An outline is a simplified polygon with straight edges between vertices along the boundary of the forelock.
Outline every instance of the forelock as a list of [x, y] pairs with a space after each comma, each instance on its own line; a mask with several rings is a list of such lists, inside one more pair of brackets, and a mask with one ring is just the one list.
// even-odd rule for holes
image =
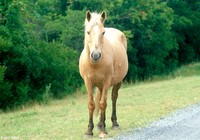
[[98, 25], [102, 24], [101, 19], [101, 15], [97, 13], [91, 13], [91, 17], [92, 16], [90, 21], [88, 22], [86, 18], [85, 22], [85, 26], [88, 26], [86, 25], [90, 24], [90, 26]]

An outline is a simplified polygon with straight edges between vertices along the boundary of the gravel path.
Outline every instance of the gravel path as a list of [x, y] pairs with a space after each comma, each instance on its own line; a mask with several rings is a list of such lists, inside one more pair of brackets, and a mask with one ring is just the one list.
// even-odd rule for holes
[[155, 122], [150, 124], [148, 127], [144, 128], [130, 130], [130, 131], [124, 134], [117, 136], [119, 137], [112, 138], [109, 140], [200, 140], [200, 104], [196, 104], [191, 106], [187, 108], [176, 112], [167, 117]]

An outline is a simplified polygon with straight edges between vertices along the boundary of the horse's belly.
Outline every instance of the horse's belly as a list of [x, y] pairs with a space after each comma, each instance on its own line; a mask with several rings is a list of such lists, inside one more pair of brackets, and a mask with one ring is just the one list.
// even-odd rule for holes
[[124, 53], [121, 53], [120, 58], [117, 54], [117, 52], [115, 58], [114, 62], [113, 66], [114, 64], [114, 70], [112, 78], [111, 85], [115, 85], [122, 81], [126, 75], [128, 71], [128, 60], [125, 50]]
[[111, 86], [115, 85], [122, 81], [126, 75], [128, 70], [128, 62], [125, 61], [123, 65], [120, 66], [119, 64], [115, 69], [114, 73], [112, 77], [111, 84]]
[[106, 37], [112, 50], [113, 64], [113, 68], [114, 70], [112, 74], [111, 85], [112, 86], [117, 84], [122, 81], [126, 74], [127, 74], [128, 68], [128, 61], [126, 49], [127, 49], [127, 43], [125, 35], [120, 31], [116, 29], [112, 28], [106, 28]]

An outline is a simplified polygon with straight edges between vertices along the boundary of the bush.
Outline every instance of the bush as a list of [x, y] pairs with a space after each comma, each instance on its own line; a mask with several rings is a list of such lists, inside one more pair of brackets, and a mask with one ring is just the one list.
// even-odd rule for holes
[[[171, 29], [174, 18], [173, 15], [173, 10], [166, 5], [168, 3], [149, 0], [142, 0], [132, 1], [128, 1], [116, 2], [114, 3], [118, 6], [113, 7], [109, 7], [110, 12], [112, 19], [108, 21], [111, 26], [118, 28], [122, 30], [126, 33], [129, 43], [128, 55], [129, 63], [129, 71], [126, 77], [129, 81], [142, 80], [150, 77], [154, 75], [159, 75], [163, 73], [167, 72], [173, 69], [177, 66], [177, 52], [178, 46], [174, 35]], [[124, 7], [122, 12], [117, 9], [120, 7]]]
[[6, 68], [5, 66], [1, 66], [0, 64], [0, 92], [1, 90], [0, 95], [0, 108], [5, 108], [9, 105], [11, 104], [12, 98], [13, 96], [11, 92], [11, 84], [10, 84], [6, 81], [4, 81], [4, 76]]
[[147, 79], [155, 75], [160, 75], [171, 71], [179, 65], [195, 61], [199, 61], [200, 57], [200, 52], [199, 17], [200, 13], [199, 10], [200, 2], [197, 0], [185, 0], [174, 0], [170, 1], [162, 0], [138, 0], [134, 1], [130, 0], [108, 1], [92, 1], [84, 0], [74, 1], [52, 0], [18, 0], [13, 1], [9, 0], [0, 0], [0, 59], [0, 108], [4, 108], [22, 104], [30, 100], [36, 100], [48, 102], [48, 98], [54, 97], [59, 98], [71, 93], [81, 86], [82, 82], [78, 70], [78, 56], [83, 48], [84, 32], [84, 25], [85, 11], [88, 10], [99, 12], [106, 9], [108, 17], [105, 23], [105, 27], [112, 27], [120, 29], [126, 34], [128, 41], [128, 50], [129, 70], [125, 80], [130, 81], [134, 81]]
[[63, 96], [64, 93], [69, 94], [76, 90], [75, 89], [81, 85], [81, 79], [79, 75], [78, 68], [78, 57], [76, 52], [69, 48], [64, 45], [54, 42], [49, 44], [44, 42], [39, 42], [34, 47], [32, 46], [26, 49], [27, 53], [24, 54], [24, 64], [26, 65], [27, 77], [26, 79], [30, 86], [32, 91], [30, 93], [31, 98], [35, 98], [38, 97], [44, 92], [47, 85], [51, 84], [51, 91], [54, 97], [59, 97]]

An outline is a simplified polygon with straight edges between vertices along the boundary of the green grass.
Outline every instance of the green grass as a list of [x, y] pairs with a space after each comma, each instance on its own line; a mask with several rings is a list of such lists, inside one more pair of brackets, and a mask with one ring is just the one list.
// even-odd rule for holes
[[156, 76], [154, 76], [150, 78], [145, 81], [146, 82], [156, 81], [169, 80], [173, 78], [181, 77], [185, 77], [197, 75], [200, 75], [200, 63], [191, 63], [193, 64], [185, 65], [184, 65], [180, 67], [174, 71], [167, 75], [166, 74], [161, 76], [160, 75]]
[[174, 76], [179, 77], [183, 76], [186, 77], [187, 76], [200, 75], [200, 63], [195, 63], [188, 65], [180, 67], [180, 68], [173, 73]]
[[[195, 64], [180, 68], [176, 73], [177, 75], [173, 74], [173, 78], [161, 81], [145, 82], [137, 83], [133, 85], [124, 86], [120, 91], [117, 106], [118, 119], [121, 130], [112, 130], [110, 118], [111, 112], [111, 103], [110, 96], [108, 96], [107, 119], [106, 121], [107, 125], [108, 137], [112, 137], [124, 132], [129, 129], [147, 125], [147, 124], [164, 116], [178, 109], [186, 107], [186, 106], [200, 102], [200, 77], [199, 73], [200, 69], [200, 64]], [[22, 139], [57, 139], [82, 140], [87, 127], [88, 121], [87, 96], [77, 92], [75, 95], [61, 100], [55, 100], [51, 101], [46, 105], [35, 104], [30, 107], [24, 107], [23, 109], [5, 113], [1, 112], [0, 115], [0, 139], [16, 137]], [[94, 139], [98, 139], [98, 130], [94, 127]], [[94, 118], [95, 125], [98, 121], [98, 118]], [[189, 73], [193, 70], [192, 74]]]

